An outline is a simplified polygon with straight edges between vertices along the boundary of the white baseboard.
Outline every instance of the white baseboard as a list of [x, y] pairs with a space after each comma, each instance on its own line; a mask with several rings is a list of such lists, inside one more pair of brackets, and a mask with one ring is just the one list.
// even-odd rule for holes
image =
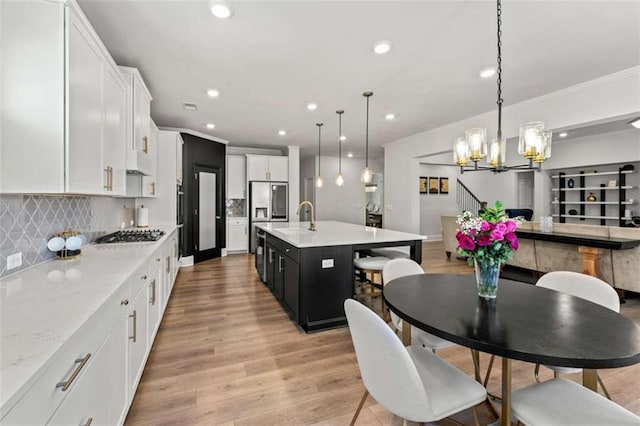
[[433, 235], [427, 235], [427, 242], [432, 241], [442, 241], [442, 235], [440, 234], [435, 234]]
[[179, 263], [180, 267], [184, 267], [193, 266], [194, 264], [194, 257], [192, 254], [191, 256], [183, 257], [182, 256], [179, 260]]

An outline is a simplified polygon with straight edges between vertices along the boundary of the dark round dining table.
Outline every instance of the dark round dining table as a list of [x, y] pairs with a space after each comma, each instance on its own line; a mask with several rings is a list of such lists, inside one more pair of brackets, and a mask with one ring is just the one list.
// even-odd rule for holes
[[[499, 279], [497, 298], [491, 301], [478, 297], [474, 275], [434, 274], [420, 274], [395, 279], [385, 286], [383, 294], [386, 305], [408, 324], [473, 350], [502, 357], [502, 396], [503, 400], [501, 424], [510, 424], [511, 380], [511, 360], [584, 369], [582, 384], [597, 391], [597, 369], [622, 367], [640, 363], [640, 327], [628, 318], [599, 305], [574, 296], [529, 284]], [[403, 343], [411, 344], [410, 332], [404, 332]]]

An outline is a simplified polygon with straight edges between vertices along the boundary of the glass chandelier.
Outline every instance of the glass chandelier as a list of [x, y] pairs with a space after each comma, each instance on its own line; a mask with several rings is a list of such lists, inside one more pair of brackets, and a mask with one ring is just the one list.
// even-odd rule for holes
[[366, 143], [365, 148], [365, 167], [361, 173], [361, 181], [366, 184], [371, 183], [372, 179], [372, 171], [368, 167], [368, 144], [369, 128], [368, 130], [369, 122], [369, 100], [373, 93], [373, 92], [368, 91], [363, 93], [363, 96], [366, 97], [367, 106], [366, 113], [366, 135], [365, 139]]
[[[501, 51], [502, 47], [502, 15], [501, 0], [497, 0], [497, 84], [498, 126], [496, 138], [488, 146], [485, 128], [475, 128], [467, 130], [464, 137], [457, 138], [453, 147], [453, 160], [460, 168], [461, 174], [466, 171], [489, 170], [498, 173], [513, 169], [530, 170], [541, 170], [542, 164], [545, 160], [551, 157], [552, 131], [545, 131], [543, 122], [533, 122], [520, 125], [518, 151], [529, 163], [513, 166], [506, 166], [506, 140], [502, 136], [502, 106], [503, 102], [501, 85], [502, 81]], [[477, 163], [486, 157], [487, 166], [482, 166]]]

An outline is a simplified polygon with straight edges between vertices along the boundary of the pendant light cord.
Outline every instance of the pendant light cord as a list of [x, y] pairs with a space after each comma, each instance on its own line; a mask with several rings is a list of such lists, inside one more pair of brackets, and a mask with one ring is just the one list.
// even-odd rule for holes
[[365, 168], [368, 168], [368, 147], [369, 141], [368, 143], [369, 133], [369, 99], [373, 94], [373, 92], [365, 92], [364, 91], [363, 96], [365, 96], [367, 100], [366, 115], [366, 128], [365, 149]]
[[501, 4], [501, 0], [497, 0], [497, 94], [498, 98], [497, 102], [498, 108], [498, 122], [497, 139], [500, 140], [502, 139], [502, 132], [501, 128], [502, 120], [502, 103], [503, 103], [501, 86], [502, 82], [502, 68], [501, 64], [502, 60], [501, 56], [502, 40], [501, 41], [502, 33], [501, 29], [502, 21], [501, 17], [502, 11]]
[[320, 170], [321, 152], [321, 128], [323, 125], [323, 123], [316, 123], [316, 124], [318, 127], [318, 176], [321, 176]]
[[342, 115], [344, 112], [343, 110], [340, 110], [336, 111], [339, 116], [339, 175], [341, 175], [341, 148], [342, 136], [341, 127]]

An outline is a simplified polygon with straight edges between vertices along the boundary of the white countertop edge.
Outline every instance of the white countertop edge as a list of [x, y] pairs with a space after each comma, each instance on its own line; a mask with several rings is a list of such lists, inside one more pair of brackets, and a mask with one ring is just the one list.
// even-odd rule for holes
[[[317, 221], [316, 226], [316, 231], [308, 231], [309, 222], [254, 222], [255, 226], [276, 237], [298, 248], [303, 248], [333, 246], [387, 243], [399, 243], [404, 242], [411, 243], [417, 240], [426, 240], [427, 236], [380, 228], [368, 227], [364, 225], [333, 221]], [[290, 234], [282, 229], [300, 233]]]
[[[124, 280], [119, 284], [117, 288], [100, 303], [99, 307], [83, 321], [78, 326], [68, 337], [65, 341], [61, 342], [59, 346], [53, 350], [51, 356], [48, 356], [22, 384], [18, 386], [11, 396], [7, 397], [3, 392], [0, 392], [0, 419], [7, 415], [10, 411], [27, 393], [38, 380], [57, 359], [66, 343], [79, 333], [82, 327], [93, 318], [102, 310], [113, 295], [119, 291], [122, 286], [138, 269], [148, 258], [141, 259]], [[160, 229], [166, 232], [163, 236], [152, 244], [154, 248], [150, 253], [151, 256], [155, 249], [168, 239], [177, 228], [177, 225], [152, 227], [148, 229]], [[56, 260], [54, 258], [7, 276], [0, 278], [0, 283], [28, 271], [32, 271], [43, 265], [48, 264]], [[106, 246], [122, 246], [126, 247], [127, 243], [117, 243], [113, 244], [103, 244]], [[2, 382], [2, 370], [0, 367], [0, 387]], [[99, 244], [92, 243], [88, 246], [94, 246]]]

